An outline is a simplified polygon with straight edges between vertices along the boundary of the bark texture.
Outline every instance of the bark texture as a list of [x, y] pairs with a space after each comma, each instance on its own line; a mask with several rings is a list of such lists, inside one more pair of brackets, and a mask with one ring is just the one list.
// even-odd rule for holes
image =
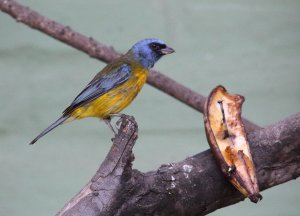
[[[220, 208], [236, 203], [245, 199], [242, 194], [233, 187], [225, 178], [216, 164], [210, 150], [205, 151], [201, 153], [174, 164], [163, 165], [157, 170], [145, 173], [131, 169], [131, 163], [133, 159], [131, 151], [137, 136], [137, 125], [123, 117], [121, 128], [107, 157], [100, 167], [93, 179], [63, 209], [57, 216], [79, 216], [85, 215], [89, 216], [128, 215], [205, 215]], [[300, 176], [300, 112], [264, 129], [258, 130], [249, 134], [249, 141], [257, 173], [260, 189], [263, 190], [296, 178]]]

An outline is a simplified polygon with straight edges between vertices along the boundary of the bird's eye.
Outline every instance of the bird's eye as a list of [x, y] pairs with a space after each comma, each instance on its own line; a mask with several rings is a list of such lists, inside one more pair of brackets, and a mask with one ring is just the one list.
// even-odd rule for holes
[[152, 50], [159, 50], [160, 48], [160, 46], [159, 45], [155, 43], [151, 43], [150, 46]]
[[156, 51], [166, 48], [166, 45], [165, 44], [155, 43], [156, 42], [150, 44], [150, 48], [154, 51]]

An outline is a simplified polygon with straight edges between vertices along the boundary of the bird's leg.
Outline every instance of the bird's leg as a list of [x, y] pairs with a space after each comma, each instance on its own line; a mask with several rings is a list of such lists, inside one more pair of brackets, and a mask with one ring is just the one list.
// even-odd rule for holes
[[110, 117], [103, 119], [104, 121], [113, 132], [116, 137], [117, 134], [112, 125], [111, 124], [111, 117]]
[[122, 117], [126, 116], [124, 114], [118, 113], [113, 113], [109, 115], [112, 117], [119, 117], [119, 118], [116, 123], [116, 128], [119, 129], [120, 123], [121, 125]]

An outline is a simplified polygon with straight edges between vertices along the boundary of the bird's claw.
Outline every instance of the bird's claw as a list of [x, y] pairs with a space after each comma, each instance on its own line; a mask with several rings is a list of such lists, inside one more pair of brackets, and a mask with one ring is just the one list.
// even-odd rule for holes
[[117, 130], [119, 130], [122, 122], [122, 117], [121, 117], [117, 120], [116, 125]]
[[[127, 119], [125, 120], [132, 122], [130, 123], [136, 124], [136, 121], [135, 123], [134, 117], [126, 115], [127, 114], [117, 113], [113, 113], [112, 115], [111, 113], [108, 119], [105, 119], [105, 121], [110, 128], [113, 132], [114, 134], [114, 138], [111, 139], [112, 141], [113, 142], [118, 133], [119, 129], [120, 130], [122, 122], [123, 119]], [[116, 122], [116, 124], [115, 129], [111, 124], [111, 118], [113, 117], [119, 117], [119, 118]]]
[[[119, 113], [114, 114], [116, 113], [112, 114], [110, 114], [110, 117], [119, 117], [119, 118], [116, 123], [117, 126], [120, 126], [121, 123], [123, 118], [127, 120], [133, 122], [131, 123], [135, 123], [134, 118], [131, 116], [129, 116], [125, 114]], [[117, 129], [119, 129], [118, 127]]]

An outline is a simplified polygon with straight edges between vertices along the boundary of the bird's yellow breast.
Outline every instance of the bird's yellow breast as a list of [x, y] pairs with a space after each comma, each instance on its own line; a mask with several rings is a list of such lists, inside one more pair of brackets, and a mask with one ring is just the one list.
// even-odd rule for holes
[[130, 78], [126, 82], [104, 94], [87, 104], [74, 110], [71, 114], [72, 118], [79, 119], [87, 117], [94, 117], [105, 118], [109, 117], [109, 115], [114, 113], [118, 113], [128, 106], [137, 95], [145, 83], [149, 72], [149, 70], [138, 66], [132, 67], [132, 74]]

